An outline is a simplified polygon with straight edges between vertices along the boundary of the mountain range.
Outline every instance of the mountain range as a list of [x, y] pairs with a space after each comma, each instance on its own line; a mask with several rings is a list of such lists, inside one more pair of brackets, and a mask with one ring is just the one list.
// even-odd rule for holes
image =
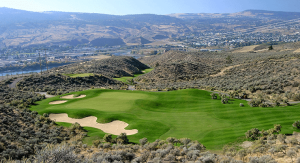
[[255, 10], [249, 10], [237, 13], [227, 13], [223, 14], [215, 13], [210, 14], [202, 13], [191, 13], [163, 15], [146, 14], [136, 15], [126, 15], [122, 16], [91, 13], [61, 12], [35, 12], [6, 8], [0, 8], [0, 47], [18, 46], [23, 47], [42, 44], [49, 45], [63, 44], [75, 46], [79, 44], [90, 44], [95, 46], [116, 45], [134, 45], [151, 43], [162, 39], [173, 38], [190, 34], [199, 34], [205, 32], [228, 32], [239, 29], [243, 29], [255, 26], [262, 26], [267, 24], [297, 19], [300, 17], [300, 12], [283, 12]]

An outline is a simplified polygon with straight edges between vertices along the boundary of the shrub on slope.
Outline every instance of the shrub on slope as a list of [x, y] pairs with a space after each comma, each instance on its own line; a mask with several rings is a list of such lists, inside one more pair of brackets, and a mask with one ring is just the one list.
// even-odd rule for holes
[[69, 92], [87, 89], [91, 87], [101, 87], [119, 89], [122, 87], [127, 87], [124, 83], [111, 79], [101, 75], [96, 75], [85, 77], [78, 77], [74, 78], [58, 74], [54, 75], [55, 74], [49, 74], [51, 75], [47, 75], [41, 76], [37, 75], [35, 76], [33, 75], [26, 77], [17, 84], [18, 89], [25, 91], [29, 91], [30, 90], [38, 92], [47, 92], [50, 94], [61, 94]]
[[122, 56], [115, 56], [113, 57], [101, 60], [94, 60], [81, 63], [78, 63], [59, 67], [52, 70], [51, 71], [55, 73], [64, 73], [68, 74], [75, 73], [90, 73], [101, 74], [112, 78], [126, 76], [132, 76], [137, 73], [141, 73], [141, 70], [149, 68], [149, 67], [132, 57]]

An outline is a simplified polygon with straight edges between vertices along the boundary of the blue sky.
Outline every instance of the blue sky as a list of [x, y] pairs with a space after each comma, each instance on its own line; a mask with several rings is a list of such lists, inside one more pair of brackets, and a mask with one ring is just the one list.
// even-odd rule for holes
[[269, 10], [276, 11], [287, 11], [300, 12], [300, 0], [0, 0], [0, 7], [6, 7], [31, 11], [54, 11], [77, 12], [99, 13], [116, 15], [137, 14], [149, 13], [154, 14], [162, 14], [160, 15], [175, 13], [230, 13], [243, 11], [249, 9]]

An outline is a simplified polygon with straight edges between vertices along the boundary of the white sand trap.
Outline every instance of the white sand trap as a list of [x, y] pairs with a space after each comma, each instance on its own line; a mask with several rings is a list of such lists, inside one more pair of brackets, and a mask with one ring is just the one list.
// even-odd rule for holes
[[64, 113], [60, 114], [50, 114], [49, 117], [51, 120], [55, 120], [57, 122], [61, 122], [74, 123], [76, 122], [80, 124], [81, 126], [92, 127], [102, 130], [103, 132], [115, 135], [120, 135], [121, 133], [125, 133], [128, 135], [132, 135], [138, 133], [138, 129], [126, 130], [125, 129], [128, 125], [128, 124], [122, 121], [117, 120], [112, 122], [103, 124], [99, 123], [96, 122], [97, 118], [98, 117], [92, 116], [87, 117], [80, 119], [76, 119], [70, 118], [69, 119], [68, 114]]
[[58, 101], [53, 101], [48, 104], [61, 104], [67, 102], [67, 100], [60, 100]]
[[74, 95], [66, 95], [68, 96], [63, 96], [59, 98], [68, 99], [73, 99], [78, 98], [76, 99], [80, 98], [83, 98], [87, 96], [85, 95], [81, 95], [77, 97], [74, 97]]

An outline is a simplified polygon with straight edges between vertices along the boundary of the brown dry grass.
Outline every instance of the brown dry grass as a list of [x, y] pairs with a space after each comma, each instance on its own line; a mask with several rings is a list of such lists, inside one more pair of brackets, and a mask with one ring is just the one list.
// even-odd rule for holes
[[86, 58], [91, 58], [96, 60], [100, 60], [109, 58], [112, 56], [103, 55], [100, 55], [96, 56], [91, 56]]
[[240, 49], [234, 50], [233, 53], [246, 53], [252, 51], [254, 51], [254, 47], [255, 48], [260, 45], [250, 45], [252, 46], [247, 46], [243, 47]]
[[214, 77], [215, 77], [224, 75], [225, 73], [225, 71], [232, 69], [232, 68], [240, 66], [241, 65], [235, 65], [233, 66], [229, 66], [222, 69], [219, 73], [212, 75], [209, 76]]

